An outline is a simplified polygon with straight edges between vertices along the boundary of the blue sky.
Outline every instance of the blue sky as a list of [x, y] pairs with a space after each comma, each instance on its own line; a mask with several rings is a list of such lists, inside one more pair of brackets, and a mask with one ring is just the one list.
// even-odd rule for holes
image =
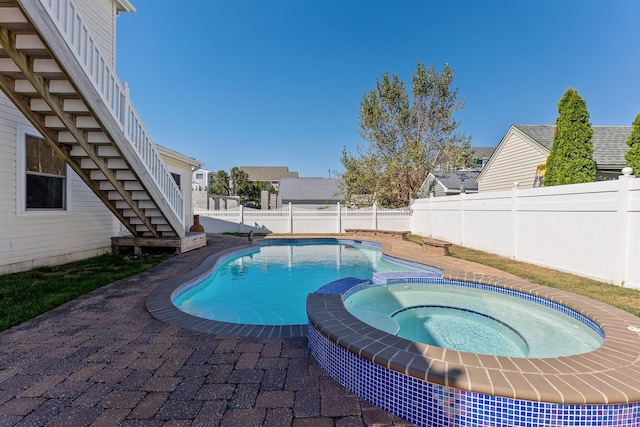
[[354, 153], [358, 144], [365, 144], [358, 132], [359, 105], [364, 93], [370, 91], [384, 72], [397, 73], [409, 89], [411, 74], [419, 60], [440, 70], [446, 62], [454, 69], [454, 83], [467, 104], [456, 116], [474, 146], [496, 146], [511, 124], [554, 124], [557, 116], [557, 103], [569, 86], [575, 88], [586, 101], [593, 125], [630, 125], [640, 110], [640, 3], [635, 0], [494, 0], [488, 1], [466, 0], [433, 1], [421, 0], [191, 0], [184, 2], [161, 0], [132, 0], [138, 12], [118, 17], [117, 68], [120, 79], [129, 83], [132, 100], [155, 142], [205, 162], [205, 168], [216, 171], [237, 166], [286, 166], [304, 176], [326, 176], [341, 168], [340, 157], [344, 147]]

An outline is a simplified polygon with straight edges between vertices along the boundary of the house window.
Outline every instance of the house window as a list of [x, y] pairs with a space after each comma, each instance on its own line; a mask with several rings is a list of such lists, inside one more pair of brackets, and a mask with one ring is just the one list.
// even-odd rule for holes
[[181, 189], [181, 176], [180, 174], [172, 173], [171, 174], [174, 180], [178, 187], [179, 188]]
[[66, 194], [67, 182], [66, 163], [45, 140], [31, 135], [25, 135], [25, 163], [26, 179], [25, 210], [39, 210], [43, 209], [54, 210], [66, 210]]
[[201, 180], [205, 179], [204, 178], [204, 174], [202, 173], [196, 173], [196, 179]]

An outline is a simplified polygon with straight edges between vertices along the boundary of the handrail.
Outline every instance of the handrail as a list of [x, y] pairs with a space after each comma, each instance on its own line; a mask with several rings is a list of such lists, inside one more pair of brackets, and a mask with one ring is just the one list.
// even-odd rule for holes
[[184, 209], [183, 194], [166, 167], [157, 149], [130, 100], [126, 83], [120, 82], [115, 72], [106, 60], [77, 7], [74, 0], [40, 0], [73, 53], [111, 113], [123, 131], [127, 141], [136, 152], [144, 164], [149, 175], [154, 181], [178, 218], [180, 222], [184, 227]]

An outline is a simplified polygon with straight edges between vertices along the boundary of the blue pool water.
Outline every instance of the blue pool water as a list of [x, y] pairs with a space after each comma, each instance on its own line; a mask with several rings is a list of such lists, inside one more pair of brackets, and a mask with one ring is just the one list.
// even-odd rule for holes
[[517, 297], [469, 287], [431, 284], [408, 284], [400, 284], [371, 286], [356, 292], [345, 299], [345, 307], [355, 316], [381, 330], [411, 340], [459, 351], [513, 357], [561, 357], [593, 351], [602, 344], [603, 338], [592, 329], [575, 318], [543, 305]]
[[394, 262], [384, 257], [377, 246], [355, 242], [328, 240], [312, 242], [265, 242], [261, 247], [235, 255], [218, 265], [209, 277], [197, 285], [174, 296], [173, 304], [183, 311], [202, 318], [234, 323], [272, 325], [304, 324], [308, 322], [305, 305], [307, 295], [327, 283], [347, 277], [370, 279], [374, 272], [413, 271], [440, 271], [426, 266], [421, 268], [416, 265]]

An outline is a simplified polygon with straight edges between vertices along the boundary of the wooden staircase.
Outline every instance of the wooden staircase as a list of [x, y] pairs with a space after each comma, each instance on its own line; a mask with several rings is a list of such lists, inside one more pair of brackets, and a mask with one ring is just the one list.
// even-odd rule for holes
[[121, 83], [100, 51], [96, 42], [73, 0], [0, 0], [0, 86], [3, 91], [39, 132], [58, 152], [134, 237], [145, 238], [183, 238], [185, 234], [183, 196], [160, 156], [129, 99], [126, 84]]

